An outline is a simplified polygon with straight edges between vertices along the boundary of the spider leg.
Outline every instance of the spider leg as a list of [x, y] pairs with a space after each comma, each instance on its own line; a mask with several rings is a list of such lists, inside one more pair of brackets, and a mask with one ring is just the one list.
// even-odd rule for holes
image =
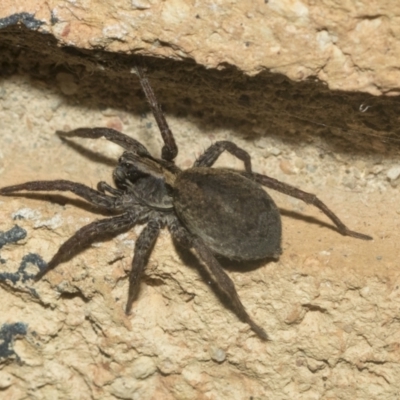
[[264, 340], [269, 340], [268, 336], [264, 330], [252, 320], [242, 303], [237, 293], [233, 282], [223, 269], [220, 264], [209, 249], [206, 246], [201, 239], [192, 237], [192, 235], [176, 220], [175, 220], [167, 225], [174, 239], [184, 247], [189, 248], [193, 248], [198, 256], [205, 266], [207, 271], [217, 284], [222, 293], [229, 299], [233, 309], [241, 320], [249, 324], [251, 328], [258, 336]]
[[118, 197], [123, 195], [124, 193], [122, 190], [114, 188], [105, 182], [104, 181], [100, 181], [97, 185], [97, 190], [102, 193], [106, 193], [107, 192], [113, 195]]
[[251, 158], [249, 153], [239, 147], [235, 143], [228, 141], [218, 141], [209, 147], [205, 151], [194, 163], [194, 167], [211, 167], [216, 161], [223, 151], [227, 151], [236, 157], [244, 162], [246, 172], [251, 173], [252, 171], [251, 162]]
[[95, 190], [85, 185], [67, 180], [55, 180], [51, 181], [37, 181], [27, 182], [22, 184], [5, 187], [0, 189], [0, 195], [7, 195], [24, 190], [29, 191], [69, 191], [95, 205], [106, 209], [110, 211], [118, 211], [119, 207], [116, 201], [117, 199]]
[[141, 143], [134, 139], [120, 132], [113, 129], [102, 127], [98, 127], [96, 128], [79, 128], [68, 132], [62, 131], [56, 131], [57, 136], [58, 135], [62, 137], [60, 138], [78, 137], [96, 139], [103, 137], [108, 140], [120, 146], [129, 151], [142, 155], [150, 156], [150, 154], [146, 148]]
[[256, 181], [262, 185], [285, 194], [292, 197], [297, 198], [305, 202], [305, 203], [313, 205], [322, 211], [334, 223], [341, 234], [364, 240], [373, 240], [371, 236], [350, 230], [337, 216], [334, 212], [329, 209], [316, 195], [303, 191], [295, 187], [277, 180], [268, 176], [256, 173], [248, 174], [246, 172], [245, 176]]
[[80, 251], [98, 238], [105, 235], [110, 236], [114, 236], [123, 232], [129, 229], [135, 225], [139, 218], [139, 216], [128, 212], [121, 215], [95, 221], [79, 229], [75, 234], [62, 244], [60, 248], [47, 265], [45, 269], [40, 271], [35, 277], [36, 281], [40, 279], [48, 272], [64, 261]]
[[136, 66], [136, 70], [143, 90], [148, 101], [160, 131], [164, 144], [162, 151], [162, 159], [169, 161], [172, 161], [176, 156], [178, 152], [178, 149], [176, 144], [172, 133], [165, 118], [160, 105], [158, 102], [153, 90], [143, 69], [141, 66]]
[[138, 294], [139, 290], [141, 277], [156, 239], [157, 239], [160, 229], [160, 224], [155, 220], [150, 220], [141, 233], [135, 243], [134, 256], [129, 278], [129, 287], [128, 298], [125, 312], [129, 315], [132, 305]]

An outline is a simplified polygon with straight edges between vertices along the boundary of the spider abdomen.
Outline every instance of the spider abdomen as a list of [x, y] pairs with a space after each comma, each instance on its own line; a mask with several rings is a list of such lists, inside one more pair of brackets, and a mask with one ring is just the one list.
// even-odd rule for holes
[[268, 257], [277, 257], [281, 252], [281, 221], [279, 212], [273, 200], [262, 188], [259, 184], [232, 170], [197, 167], [186, 170], [180, 173], [176, 179], [173, 202], [177, 215], [191, 233], [201, 238], [208, 247], [215, 253], [234, 260], [255, 260]]

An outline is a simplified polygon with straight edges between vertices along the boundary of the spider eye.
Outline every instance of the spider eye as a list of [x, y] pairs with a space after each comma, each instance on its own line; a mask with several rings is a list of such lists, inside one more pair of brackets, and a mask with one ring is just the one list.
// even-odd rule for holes
[[149, 176], [136, 168], [131, 164], [125, 163], [121, 163], [114, 171], [113, 175], [115, 183], [119, 186], [124, 187], [128, 184], [136, 183], [140, 179], [144, 177]]
[[149, 175], [141, 171], [136, 169], [130, 168], [127, 172], [127, 177], [129, 181], [134, 182], [141, 178], [143, 178], [149, 176]]

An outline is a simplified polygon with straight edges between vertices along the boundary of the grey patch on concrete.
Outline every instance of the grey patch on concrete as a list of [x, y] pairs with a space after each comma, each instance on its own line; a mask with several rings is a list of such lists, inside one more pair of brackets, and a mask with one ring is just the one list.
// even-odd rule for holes
[[14, 227], [9, 230], [5, 232], [0, 232], [0, 249], [5, 245], [11, 243], [13, 243], [25, 238], [27, 236], [27, 232], [22, 228], [17, 225], [14, 226]]
[[0, 21], [0, 29], [2, 29], [12, 25], [21, 24], [22, 24], [29, 29], [34, 30], [38, 29], [42, 24], [43, 26], [44, 22], [36, 19], [34, 18], [34, 14], [27, 13], [25, 12], [21, 12], [23, 13], [19, 13], [13, 14], [5, 18], [1, 18]]
[[13, 323], [9, 324], [5, 323], [1, 326], [0, 331], [0, 360], [9, 358], [15, 355], [17, 361], [21, 361], [19, 357], [15, 352], [13, 348], [14, 339], [18, 336], [25, 336], [27, 333], [27, 324], [20, 322], [16, 322], [18, 323]]

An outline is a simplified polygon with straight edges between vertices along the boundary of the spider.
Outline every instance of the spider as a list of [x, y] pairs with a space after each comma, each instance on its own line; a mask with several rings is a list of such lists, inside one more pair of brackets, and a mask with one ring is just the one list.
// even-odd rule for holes
[[[299, 199], [318, 208], [331, 219], [341, 234], [368, 241], [371, 237], [348, 229], [326, 205], [314, 195], [272, 178], [252, 171], [250, 155], [231, 141], [219, 141], [213, 144], [197, 159], [192, 167], [182, 171], [173, 161], [179, 150], [142, 66], [137, 66], [136, 71], [159, 128], [164, 143], [160, 158], [153, 157], [140, 142], [118, 131], [107, 128], [81, 128], [66, 132], [56, 132], [63, 137], [104, 138], [119, 145], [125, 149], [113, 173], [114, 187], [102, 181], [98, 183], [96, 190], [82, 184], [66, 180], [33, 181], [0, 189], [0, 194], [8, 195], [21, 191], [69, 191], [98, 207], [117, 214], [111, 217], [97, 220], [81, 228], [61, 246], [45, 268], [34, 277], [37, 281], [54, 268], [103, 235], [117, 235], [139, 224], [147, 224], [136, 241], [129, 279], [128, 298], [125, 311], [129, 314], [139, 291], [140, 280], [160, 229], [167, 227], [175, 241], [180, 245], [195, 252], [201, 263], [241, 320], [247, 323], [261, 339], [268, 340], [268, 335], [248, 314], [238, 295], [233, 282], [223, 269], [217, 257], [221, 256], [231, 260], [245, 261], [272, 258], [278, 258], [281, 253], [281, 218], [277, 207], [262, 185]], [[210, 168], [225, 150], [244, 162], [244, 171]]]

